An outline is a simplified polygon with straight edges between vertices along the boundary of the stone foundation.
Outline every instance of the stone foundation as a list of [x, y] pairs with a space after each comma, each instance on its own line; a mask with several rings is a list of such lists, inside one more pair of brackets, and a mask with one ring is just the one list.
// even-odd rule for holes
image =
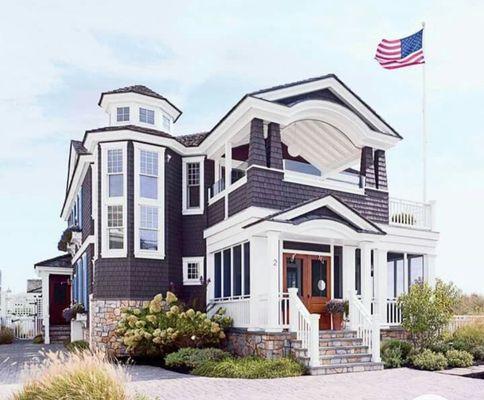
[[399, 326], [395, 326], [397, 327], [385, 328], [387, 329], [381, 329], [381, 339], [382, 341], [388, 339], [395, 339], [399, 340], [408, 341], [410, 337], [409, 333], [406, 330]]
[[115, 333], [117, 324], [120, 319], [122, 309], [128, 307], [141, 307], [147, 305], [148, 301], [136, 300], [110, 300], [92, 299], [90, 303], [90, 315], [91, 319], [90, 334], [90, 345], [91, 349], [100, 350], [104, 351], [110, 355], [121, 356], [127, 355], [125, 347], [118, 339]]
[[271, 333], [265, 332], [253, 332], [242, 329], [232, 328], [227, 333], [226, 350], [238, 356], [250, 356], [248, 355], [258, 356], [270, 359], [275, 359], [287, 356], [289, 356], [291, 350], [290, 333], [286, 332]]

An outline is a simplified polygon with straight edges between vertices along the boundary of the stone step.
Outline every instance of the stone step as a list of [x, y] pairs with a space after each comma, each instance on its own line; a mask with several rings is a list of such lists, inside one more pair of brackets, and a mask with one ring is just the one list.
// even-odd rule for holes
[[323, 347], [338, 347], [345, 346], [343, 347], [352, 346], [358, 346], [362, 345], [362, 340], [361, 338], [351, 337], [344, 337], [340, 338], [320, 338], [319, 342], [320, 348]]
[[365, 363], [352, 363], [332, 365], [325, 365], [314, 367], [309, 368], [310, 375], [327, 375], [332, 374], [347, 373], [369, 371], [376, 371], [383, 370], [383, 363], [363, 362]]
[[362, 345], [358, 345], [354, 346], [320, 346], [320, 355], [323, 356], [335, 355], [352, 354], [362, 354], [367, 353], [369, 347]]
[[320, 339], [339, 338], [356, 338], [356, 331], [344, 330], [323, 330], [325, 331], [320, 331], [319, 334]]
[[371, 360], [371, 354], [344, 354], [342, 355], [338, 355], [320, 356], [320, 361], [321, 365], [333, 365], [346, 364], [369, 363]]

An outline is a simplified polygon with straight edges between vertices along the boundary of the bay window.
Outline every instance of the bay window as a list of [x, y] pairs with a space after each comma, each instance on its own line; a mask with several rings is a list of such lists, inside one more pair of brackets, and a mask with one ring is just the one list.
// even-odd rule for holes
[[204, 157], [187, 157], [183, 159], [182, 175], [183, 173], [183, 191], [182, 195], [183, 207], [183, 214], [202, 214], [204, 207], [203, 203], [204, 201]]
[[164, 259], [164, 194], [163, 190], [164, 180], [164, 148], [140, 143], [134, 143], [135, 199], [135, 257]]
[[126, 142], [101, 143], [102, 169], [102, 202], [103, 206], [102, 227], [102, 243], [101, 252], [103, 257], [125, 257], [127, 253], [127, 245], [126, 223], [127, 217], [126, 188], [127, 178], [126, 174], [127, 166], [127, 146]]
[[139, 118], [140, 122], [147, 123], [153, 125], [154, 125], [154, 110], [147, 109], [143, 108], [139, 108]]
[[129, 121], [129, 107], [117, 107], [117, 120], [118, 122], [122, 122]]

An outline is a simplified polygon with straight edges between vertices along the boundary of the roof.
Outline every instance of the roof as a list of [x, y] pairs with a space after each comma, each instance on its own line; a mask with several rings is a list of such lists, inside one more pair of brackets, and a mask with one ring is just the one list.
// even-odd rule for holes
[[81, 141], [73, 140], [71, 140], [71, 145], [74, 149], [77, 155], [78, 154], [89, 154], [88, 150], [86, 149]]
[[117, 131], [127, 129], [144, 133], [155, 135], [161, 137], [170, 138], [174, 139], [175, 137], [166, 132], [155, 129], [142, 127], [135, 125], [121, 125], [119, 126], [110, 126], [88, 130], [84, 133], [86, 134], [91, 133], [102, 132]]
[[210, 132], [199, 132], [201, 133], [197, 133], [191, 134], [178, 136], [174, 137], [176, 140], [182, 144], [187, 147], [195, 147], [199, 145], [205, 138], [208, 134]]
[[[165, 97], [156, 92], [149, 88], [143, 85], [131, 85], [133, 86], [128, 86], [109, 91], [103, 92], [101, 94], [98, 104], [100, 106], [105, 95], [127, 93], [135, 93], [166, 101], [168, 103], [181, 115], [182, 111], [179, 109]], [[174, 120], [178, 119], [178, 117]]]
[[34, 268], [39, 267], [43, 267], [64, 268], [72, 268], [71, 261], [72, 258], [70, 254], [65, 254], [59, 256], [38, 262], [34, 264]]
[[42, 291], [42, 280], [40, 279], [27, 279], [27, 293], [41, 293]]

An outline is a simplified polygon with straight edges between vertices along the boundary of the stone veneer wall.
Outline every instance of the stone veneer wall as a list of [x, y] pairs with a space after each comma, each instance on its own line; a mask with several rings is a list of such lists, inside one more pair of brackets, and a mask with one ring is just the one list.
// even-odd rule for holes
[[274, 359], [289, 356], [291, 349], [291, 335], [287, 332], [274, 333], [262, 332], [253, 332], [242, 329], [231, 328], [227, 333], [226, 350], [238, 356], [243, 356], [254, 355], [270, 359]]
[[391, 327], [393, 328], [381, 329], [381, 335], [380, 333], [381, 339], [382, 341], [388, 339], [408, 340], [410, 339], [410, 335], [409, 334], [406, 330], [401, 327]]
[[146, 306], [149, 301], [137, 300], [112, 300], [92, 299], [90, 303], [90, 316], [91, 320], [90, 335], [90, 343], [91, 349], [101, 350], [106, 352], [111, 355], [120, 356], [128, 355], [123, 344], [119, 342], [115, 333], [116, 327], [121, 315], [122, 309], [128, 307], [139, 307]]

